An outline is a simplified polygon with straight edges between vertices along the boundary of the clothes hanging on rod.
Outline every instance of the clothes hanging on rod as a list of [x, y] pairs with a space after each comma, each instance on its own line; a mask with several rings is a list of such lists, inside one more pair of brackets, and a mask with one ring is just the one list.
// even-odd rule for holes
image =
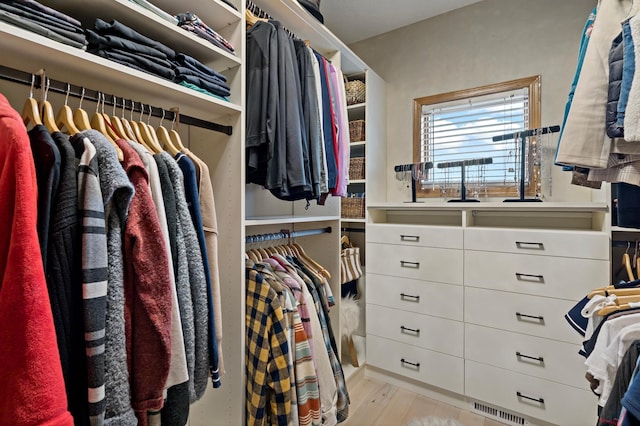
[[[163, 418], [188, 420], [189, 405], [202, 397], [211, 374], [213, 387], [219, 387], [222, 373], [221, 340], [220, 293], [217, 260], [217, 230], [212, 189], [208, 167], [187, 149], [173, 157], [164, 151], [155, 155], [138, 143], [118, 138], [115, 142], [124, 154], [122, 164], [118, 161], [114, 145], [96, 130], [83, 131], [69, 137], [58, 130], [51, 135], [43, 124], [28, 123], [34, 127], [27, 134], [23, 124], [20, 130], [33, 148], [47, 142], [48, 151], [29, 149], [28, 157], [39, 179], [38, 193], [45, 194], [38, 207], [41, 212], [30, 226], [41, 230], [46, 249], [41, 251], [39, 261], [45, 273], [48, 291], [42, 299], [48, 304], [49, 318], [42, 328], [52, 327], [56, 341], [46, 345], [56, 353], [57, 367], [48, 363], [46, 353], [29, 363], [29, 369], [40, 362], [63, 378], [63, 398], [77, 425], [106, 420], [122, 424], [147, 423], [150, 409], [159, 412]], [[4, 390], [13, 395], [21, 393], [17, 384], [8, 380]], [[22, 345], [16, 336], [5, 336], [8, 347]], [[29, 404], [16, 398], [16, 409], [24, 410]], [[12, 240], [9, 233], [3, 233], [0, 244], [8, 244]], [[2, 96], [0, 106], [10, 112], [8, 101]], [[0, 139], [0, 147], [11, 146], [12, 140]], [[2, 409], [1, 418], [18, 418]], [[55, 383], [51, 383], [51, 398], [57, 398]], [[26, 294], [25, 306], [33, 303]], [[17, 367], [18, 373], [28, 376], [27, 372]], [[45, 406], [56, 407], [53, 400]], [[40, 161], [51, 157], [58, 161]], [[186, 196], [184, 182], [189, 182]]]
[[[265, 247], [265, 244], [300, 236], [317, 235], [331, 228], [313, 230], [288, 232], [247, 236], [247, 242], [251, 244], [258, 243], [258, 248], [249, 250], [246, 262], [247, 280], [247, 392], [254, 397], [247, 398], [247, 423], [261, 422], [266, 416], [277, 419], [280, 424], [335, 424], [346, 419], [348, 415], [349, 398], [328, 313], [332, 297], [328, 283], [314, 264], [304, 257], [304, 252], [298, 244]], [[286, 363], [287, 368], [281, 367], [277, 382], [273, 383], [261, 371], [261, 359], [274, 357]], [[258, 337], [263, 333], [268, 333], [264, 323], [272, 325], [271, 332], [277, 334], [277, 344]], [[267, 387], [278, 389], [274, 396], [265, 391]]]
[[[579, 353], [586, 358], [585, 364], [587, 368], [586, 378], [593, 392], [599, 396], [599, 418], [598, 425], [618, 424], [618, 419], [622, 416], [624, 396], [630, 386], [640, 347], [640, 325], [640, 280], [618, 282], [614, 285], [595, 289], [573, 307], [565, 316], [570, 325], [585, 338]], [[622, 303], [632, 299], [632, 303]]]
[[295, 36], [290, 36], [277, 20], [258, 20], [247, 32], [247, 117], [246, 121], [247, 137], [247, 182], [261, 185], [283, 200], [314, 199], [323, 205], [328, 195], [346, 196], [350, 150], [346, 97], [341, 71]]
[[[231, 92], [224, 76], [205, 65], [197, 59], [177, 51], [115, 20], [108, 22], [96, 17], [93, 29], [81, 27], [79, 21], [71, 16], [78, 11], [73, 10], [73, 5], [59, 4], [58, 7], [62, 12], [42, 5], [35, 1], [27, 2], [11, 2], [0, 6], [0, 20], [27, 30], [86, 51], [124, 66], [165, 79], [192, 90], [227, 101]], [[207, 34], [199, 20], [197, 29]]]
[[[98, 91], [49, 78], [48, 90], [54, 92], [71, 96], [75, 98], [96, 102], [103, 103], [110, 106], [122, 106], [129, 114], [138, 113], [143, 113], [160, 118], [164, 115], [167, 120], [176, 120], [178, 113], [171, 110], [166, 110], [162, 108], [148, 105], [143, 106], [142, 102], [137, 102], [108, 94], [99, 95]], [[33, 85], [37, 88], [42, 86], [41, 77], [23, 71], [0, 65], [0, 79], [26, 85], [32, 85], [32, 76], [35, 79]], [[189, 125], [231, 135], [233, 130], [232, 126], [223, 125], [182, 114], [179, 117], [182, 124]], [[131, 105], [125, 108], [124, 105]]]

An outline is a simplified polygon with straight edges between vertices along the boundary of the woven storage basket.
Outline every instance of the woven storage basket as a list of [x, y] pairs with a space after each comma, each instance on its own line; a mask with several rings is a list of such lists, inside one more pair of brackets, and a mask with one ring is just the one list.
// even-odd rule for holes
[[345, 81], [345, 88], [347, 105], [352, 105], [365, 102], [366, 85], [363, 81], [359, 80], [355, 80], [351, 81]]
[[349, 180], [361, 180], [365, 179], [365, 157], [355, 157], [350, 159], [349, 172]]
[[341, 206], [341, 218], [365, 218], [365, 197], [347, 197], [342, 199]]
[[349, 121], [350, 141], [354, 142], [365, 141], [365, 120], [355, 120], [353, 121]]

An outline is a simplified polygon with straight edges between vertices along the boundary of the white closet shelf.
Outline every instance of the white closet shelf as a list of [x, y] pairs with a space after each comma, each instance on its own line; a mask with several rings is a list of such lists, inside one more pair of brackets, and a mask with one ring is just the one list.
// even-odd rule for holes
[[354, 104], [347, 106], [347, 110], [350, 112], [358, 110], [364, 110], [366, 106], [366, 103], [357, 103], [359, 104]]
[[364, 179], [354, 179], [349, 181], [349, 184], [365, 184], [366, 182], [366, 180]]
[[337, 51], [341, 51], [340, 62], [341, 69], [344, 73], [349, 74], [361, 72], [367, 69], [367, 66], [350, 48], [314, 17], [295, 0], [254, 0], [254, 3], [270, 15], [275, 19], [282, 22], [285, 27], [294, 33], [297, 37], [310, 41], [310, 46], [324, 55], [330, 55]]
[[524, 212], [531, 211], [562, 212], [604, 212], [608, 211], [608, 207], [606, 203], [588, 203], [556, 202], [509, 202], [505, 203], [501, 202], [466, 202], [448, 203], [443, 200], [436, 202], [426, 202], [418, 204], [404, 203], [372, 203], [367, 206], [367, 210], [434, 210], [432, 211], [445, 210], [500, 211], [520, 211]]
[[620, 232], [633, 233], [640, 234], [640, 229], [638, 228], [629, 228], [625, 227], [613, 226], [611, 229], [612, 232]]
[[245, 226], [248, 227], [252, 226], [273, 225], [303, 223], [322, 222], [338, 220], [340, 219], [336, 216], [310, 216], [306, 217], [294, 216], [267, 216], [263, 217], [247, 217], [245, 220]]
[[177, 26], [163, 19], [152, 12], [128, 0], [93, 0], [89, 9], [84, 0], [50, 0], [50, 5], [54, 8], [81, 20], [85, 28], [93, 29], [96, 17], [108, 22], [114, 19], [130, 27], [136, 31], [169, 47], [179, 53], [184, 53], [195, 58], [216, 71], [220, 72], [239, 66], [241, 62], [240, 58]]
[[355, 142], [351, 142], [350, 144], [350, 147], [359, 147], [364, 146], [366, 145], [366, 141], [359, 141]]
[[362, 218], [341, 218], [342, 223], [343, 222], [354, 223], [366, 223], [366, 219]]
[[[50, 78], [106, 92], [112, 95], [163, 108], [179, 107], [181, 114], [189, 115], [203, 120], [218, 121], [227, 117], [229, 122], [219, 124], [231, 124], [231, 117], [241, 112], [241, 106], [189, 89], [167, 80], [124, 66], [73, 47], [62, 44], [14, 26], [0, 22], [0, 52], [4, 58], [11, 57], [11, 67], [28, 72], [36, 72], [35, 67], [44, 68]], [[25, 88], [25, 95], [29, 92]]]

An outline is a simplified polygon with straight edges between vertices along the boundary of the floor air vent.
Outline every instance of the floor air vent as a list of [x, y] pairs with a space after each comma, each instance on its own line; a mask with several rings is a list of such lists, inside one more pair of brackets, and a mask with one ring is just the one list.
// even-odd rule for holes
[[517, 415], [511, 413], [482, 403], [476, 402], [472, 402], [472, 408], [473, 410], [493, 419], [510, 425], [525, 426], [532, 426], [524, 417]]

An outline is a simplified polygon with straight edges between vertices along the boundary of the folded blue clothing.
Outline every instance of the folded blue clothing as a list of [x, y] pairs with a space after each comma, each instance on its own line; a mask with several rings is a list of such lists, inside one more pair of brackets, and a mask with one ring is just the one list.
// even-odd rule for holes
[[196, 59], [189, 56], [183, 53], [178, 53], [175, 58], [175, 62], [179, 65], [205, 74], [217, 76], [221, 80], [225, 82], [228, 81], [226, 77], [203, 64]]
[[117, 62], [128, 66], [135, 66], [136, 68], [163, 78], [173, 81], [175, 74], [170, 66], [164, 66], [159, 64], [153, 60], [146, 58], [142, 55], [123, 51], [107, 50], [100, 50], [92, 53], [111, 60], [117, 60]]
[[73, 40], [78, 43], [86, 44], [86, 38], [83, 31], [79, 33], [74, 30], [74, 27], [69, 24], [65, 27], [64, 25], [57, 22], [53, 19], [44, 18], [38, 15], [36, 12], [26, 11], [16, 7], [0, 2], [0, 9], [7, 12], [54, 32], [67, 39]]
[[67, 45], [81, 49], [86, 49], [86, 43], [80, 43], [74, 40], [64, 36], [41, 25], [6, 11], [0, 9], [0, 21], [6, 22], [15, 26], [50, 39]]
[[39, 21], [49, 23], [67, 31], [83, 34], [85, 29], [82, 26], [76, 25], [68, 21], [55, 16], [30, 7], [18, 1], [11, 0], [9, 1], [4, 1], [0, 2], [4, 6], [9, 6], [17, 10], [21, 11], [21, 13], [15, 11], [13, 12], [20, 16], [28, 16], [35, 19], [38, 18]]
[[195, 85], [208, 91], [214, 94], [221, 96], [229, 96], [231, 91], [216, 84], [211, 83], [199, 78], [194, 76], [184, 75], [176, 75], [174, 82], [186, 82]]
[[174, 63], [174, 70], [176, 73], [176, 75], [189, 75], [201, 78], [214, 84], [218, 85], [227, 89], [231, 89], [230, 88], [227, 83], [214, 76], [209, 75], [192, 70], [192, 69], [180, 66], [176, 66]]
[[140, 53], [155, 57], [164, 60], [168, 59], [164, 53], [152, 47], [135, 42], [125, 38], [114, 35], [101, 35], [92, 30], [87, 29], [86, 34], [89, 45], [88, 50], [92, 52], [100, 50], [109, 50], [118, 49], [132, 53]]
[[78, 27], [83, 27], [80, 21], [74, 18], [56, 10], [49, 7], [45, 6], [34, 0], [15, 0], [15, 2], [22, 4], [28, 7], [33, 9], [55, 17], [70, 23]]
[[204, 89], [192, 84], [183, 81], [178, 83], [178, 84], [182, 86], [201, 93], [226, 101], [229, 101], [229, 98], [227, 97], [216, 95]]
[[97, 18], [94, 25], [97, 33], [104, 36], [109, 35], [118, 36], [143, 45], [148, 46], [165, 54], [167, 58], [174, 59], [175, 55], [175, 51], [172, 49], [159, 42], [149, 38], [141, 34], [114, 19], [110, 24], [98, 18]]

